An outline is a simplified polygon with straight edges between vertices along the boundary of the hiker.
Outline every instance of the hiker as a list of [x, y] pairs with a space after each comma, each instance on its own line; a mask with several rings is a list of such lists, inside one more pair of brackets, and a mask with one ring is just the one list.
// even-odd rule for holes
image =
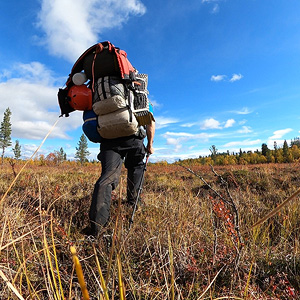
[[100, 146], [100, 152], [98, 156], [102, 166], [102, 170], [100, 178], [95, 183], [89, 215], [90, 221], [90, 228], [84, 234], [98, 236], [101, 230], [108, 222], [110, 214], [111, 196], [112, 191], [116, 188], [119, 182], [123, 159], [125, 166], [127, 169], [127, 204], [133, 207], [135, 202], [143, 171], [144, 171], [144, 159], [146, 152], [150, 155], [154, 152], [153, 145], [153, 141], [155, 130], [155, 123], [153, 120], [151, 124], [146, 126], [147, 145], [146, 149], [143, 142], [145, 136], [141, 129], [138, 135], [135, 135], [113, 139], [103, 139]]
[[[90, 226], [84, 229], [81, 233], [97, 236], [101, 231], [102, 227], [106, 226], [109, 220], [112, 190], [116, 188], [119, 182], [123, 159], [127, 170], [127, 204], [133, 206], [135, 210], [145, 169], [144, 158], [147, 151], [148, 156], [153, 153], [153, 141], [155, 130], [155, 123], [152, 106], [148, 99], [148, 75], [138, 72], [129, 61], [126, 52], [107, 41], [92, 46], [79, 57], [73, 66], [64, 88], [59, 89], [58, 100], [62, 115], [68, 117], [70, 112], [77, 110], [83, 111], [83, 131], [91, 142], [100, 143], [100, 152], [98, 156], [102, 166], [102, 172], [94, 187], [89, 215], [90, 221]], [[147, 137], [147, 147], [144, 146], [144, 137]]]

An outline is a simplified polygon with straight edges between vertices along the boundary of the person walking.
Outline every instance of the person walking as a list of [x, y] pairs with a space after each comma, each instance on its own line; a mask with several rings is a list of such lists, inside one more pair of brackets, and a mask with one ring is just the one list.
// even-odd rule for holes
[[[153, 142], [155, 131], [155, 122], [153, 119], [150, 124], [146, 126], [146, 130], [140, 128], [138, 133], [134, 135], [112, 139], [103, 139], [100, 146], [100, 153], [98, 154], [98, 158], [101, 163], [102, 168], [101, 175], [95, 184], [89, 213], [90, 225], [83, 233], [97, 237], [98, 237], [102, 230], [107, 224], [110, 217], [111, 197], [112, 191], [118, 186], [123, 160], [127, 171], [127, 204], [133, 207], [135, 203], [139, 187], [144, 169], [144, 160], [145, 154], [150, 155], [154, 153]], [[145, 137], [147, 137], [147, 145], [145, 148], [144, 141]]]

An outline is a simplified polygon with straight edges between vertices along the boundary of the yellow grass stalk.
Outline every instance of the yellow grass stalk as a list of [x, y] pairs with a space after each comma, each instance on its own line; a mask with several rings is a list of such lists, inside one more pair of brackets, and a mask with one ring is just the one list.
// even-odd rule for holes
[[54, 239], [53, 228], [52, 211], [51, 214], [51, 233], [53, 249], [53, 253], [55, 261], [56, 268], [57, 274], [58, 279], [59, 283], [61, 298], [64, 299], [64, 293], [63, 291], [61, 279], [59, 270], [58, 261], [56, 253], [56, 249]]
[[171, 281], [171, 300], [173, 300], [175, 299], [174, 282], [175, 282], [174, 277], [174, 270], [173, 255], [173, 251], [171, 242], [170, 231], [168, 231], [168, 237], [169, 251], [170, 265]]
[[44, 224], [40, 225], [19, 237], [6, 244], [5, 245], [0, 247], [0, 252], [4, 249], [8, 247], [18, 241], [23, 239], [25, 237], [29, 235], [34, 231], [45, 225], [45, 224], [49, 222], [50, 221], [45, 222]]
[[69, 295], [68, 299], [72, 299], [72, 287], [73, 277], [75, 269], [75, 265], [73, 265], [71, 276], [70, 280], [69, 291]]
[[3, 241], [5, 234], [6, 225], [8, 218], [8, 216], [5, 216], [5, 218], [3, 226], [2, 233], [0, 241], [0, 253], [1, 255], [1, 250], [3, 242]]
[[298, 189], [298, 190], [284, 201], [279, 205], [275, 208], [269, 213], [258, 221], [248, 229], [247, 228], [246, 232], [263, 223], [270, 218], [277, 214], [277, 212], [283, 208], [286, 204], [292, 200], [297, 196], [300, 194], [300, 189]]
[[[127, 270], [129, 274], [129, 282], [128, 284], [130, 285], [132, 294], [133, 294], [133, 298], [136, 299], [136, 294], [135, 285], [134, 287], [135, 283], [135, 282], [133, 278], [131, 269], [129, 260], [126, 258], [125, 262], [127, 266]], [[149, 278], [149, 283], [151, 280], [151, 275]]]
[[81, 265], [78, 257], [76, 251], [76, 249], [73, 245], [72, 247], [71, 245], [70, 250], [72, 254], [73, 260], [75, 267], [76, 272], [81, 289], [83, 297], [84, 300], [88, 300], [90, 299], [89, 295], [85, 282]]
[[49, 264], [51, 273], [52, 275], [52, 281], [50, 277], [49, 278], [50, 284], [53, 280], [54, 287], [53, 291], [55, 292], [56, 296], [55, 298], [60, 299], [60, 297], [59, 292], [55, 275], [52, 261], [46, 236], [46, 233], [44, 229], [44, 241], [45, 249]]
[[125, 288], [122, 277], [122, 270], [120, 256], [121, 255], [117, 254], [117, 258], [118, 272], [119, 289], [120, 296], [120, 300], [125, 300]]
[[[32, 286], [30, 281], [27, 275], [26, 265], [25, 263], [22, 269], [23, 269], [26, 280], [28, 286], [28, 290], [30, 294], [31, 297], [33, 297], [32, 292]], [[20, 265], [21, 267], [22, 265], [22, 264], [20, 256], [17, 249], [14, 242], [13, 244], [12, 244], [12, 245], [16, 255], [18, 261]], [[13, 239], [12, 235], [11, 226], [10, 228], [10, 223], [8, 220], [8, 225], [10, 238], [11, 240]], [[13, 283], [13, 285], [16, 279], [16, 277], [15, 276]]]
[[21, 300], [25, 300], [20, 294], [16, 288], [10, 283], [8, 279], [2, 271], [0, 269], [0, 277], [2, 277], [2, 278], [7, 285], [17, 297]]
[[[45, 261], [47, 277], [45, 282], [47, 289], [47, 290], [50, 295], [51, 291], [54, 291], [54, 289], [52, 281], [50, 274], [48, 262], [47, 257], [46, 250], [45, 246], [43, 249], [44, 255], [44, 261]], [[56, 298], [57, 300], [56, 294], [55, 296], [55, 292], [53, 295], [55, 300]], [[48, 285], [49, 282], [49, 286]], [[48, 287], [50, 286], [50, 288]]]
[[253, 261], [252, 264], [251, 264], [248, 276], [247, 283], [245, 289], [244, 295], [244, 299], [247, 299], [249, 285], [251, 277], [252, 268], [253, 266]]
[[22, 167], [16, 176], [3, 196], [0, 201], [0, 206], [6, 197], [8, 193], [18, 178], [27, 165], [32, 159], [36, 153], [37, 153], [48, 137], [53, 130], [57, 123], [58, 123], [59, 119], [58, 118], [52, 127], [46, 135], [45, 137], [39, 146], [31, 156]]
[[[214, 282], [225, 266], [225, 264], [217, 273], [213, 279], [201, 295], [196, 299], [198, 300], [202, 299], [207, 292], [209, 289], [210, 291], [210, 289]], [[222, 299], [229, 299], [228, 298], [228, 297], [224, 298]], [[221, 299], [223, 298], [221, 298], [218, 298], [214, 300]], [[241, 300], [243, 300], [242, 298]]]
[[99, 261], [94, 244], [93, 243], [93, 248], [95, 256], [97, 266], [100, 277], [100, 282], [103, 290], [104, 296], [106, 300], [109, 300], [108, 290], [106, 284], [100, 265]]
[[[37, 293], [32, 284], [27, 274], [26, 260], [25, 256], [25, 252], [23, 240], [22, 241], [22, 246], [23, 262], [23, 266], [20, 266], [20, 268], [23, 268], [26, 279], [28, 285], [28, 289], [30, 292], [32, 298], [35, 299], [40, 299], [37, 294]], [[20, 289], [21, 291], [22, 281], [22, 275], [21, 273], [20, 280]], [[31, 290], [35, 293], [34, 294], [32, 297]], [[16, 280], [16, 277], [15, 278]]]
[[[39, 255], [40, 252], [44, 251], [44, 249], [38, 250], [36, 246], [36, 244], [34, 240], [34, 238], [32, 235], [32, 239], [36, 252], [31, 255], [25, 259], [25, 254], [23, 244], [22, 242], [23, 255], [24, 259], [23, 263], [19, 267], [14, 278], [13, 283], [15, 282], [19, 275], [20, 273], [20, 288], [21, 290], [23, 280], [22, 279], [23, 273], [22, 275], [21, 270], [26, 268], [26, 263], [28, 259], [29, 261], [32, 257], [33, 256], [37, 255], [40, 262], [40, 265], [42, 265], [42, 262]], [[40, 299], [40, 298], [37, 293], [37, 291], [35, 291], [30, 281], [29, 282], [32, 289], [35, 293], [34, 295], [36, 298], [33, 297], [33, 299]], [[46, 276], [45, 276], [43, 268], [42, 269], [44, 275], [45, 281], [46, 283]], [[30, 290], [29, 287], [28, 289]]]
[[224, 296], [216, 298], [212, 299], [214, 300], [224, 300], [222, 299], [227, 300], [231, 300], [229, 299], [238, 300], [245, 300], [243, 298], [232, 296]]

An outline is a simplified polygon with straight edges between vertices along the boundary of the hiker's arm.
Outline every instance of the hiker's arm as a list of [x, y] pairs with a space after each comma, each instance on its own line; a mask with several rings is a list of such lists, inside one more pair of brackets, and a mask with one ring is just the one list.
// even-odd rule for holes
[[155, 131], [155, 121], [153, 121], [148, 125], [146, 125], [146, 130], [148, 144], [147, 142], [147, 151], [149, 155], [154, 153], [153, 143]]

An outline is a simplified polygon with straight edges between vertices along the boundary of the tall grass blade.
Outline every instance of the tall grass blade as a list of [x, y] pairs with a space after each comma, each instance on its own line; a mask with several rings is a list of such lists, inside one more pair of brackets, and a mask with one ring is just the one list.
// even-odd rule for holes
[[44, 139], [39, 146], [34, 152], [31, 156], [22, 167], [4, 194], [0, 201], [0, 206], [4, 200], [12, 187], [20, 175], [27, 165], [42, 146], [52, 131], [55, 127], [59, 120], [58, 118], [52, 127], [46, 135]]
[[171, 242], [170, 231], [168, 231], [168, 240], [169, 252], [170, 264], [171, 282], [171, 300], [174, 300], [175, 298], [175, 294], [174, 285], [175, 281], [174, 276], [174, 268], [173, 255], [173, 251]]
[[289, 202], [293, 199], [300, 194], [300, 189], [298, 190], [284, 201], [279, 205], [275, 208], [269, 213], [258, 221], [247, 230], [245, 231], [248, 231], [259, 225], [263, 223], [267, 220], [275, 215], [280, 210]]
[[47, 222], [46, 222], [43, 224], [31, 230], [25, 234], [22, 235], [8, 243], [0, 247], [0, 252], [4, 249], [8, 247], [18, 241], [23, 239], [25, 237], [29, 235], [34, 231], [40, 228], [45, 225], [45, 224], [49, 222], [48, 220]]
[[[48, 241], [47, 243], [46, 233], [44, 229], [44, 240], [45, 250], [47, 257], [50, 268], [51, 274], [51, 278], [49, 278], [50, 282], [53, 282], [54, 286], [53, 289], [54, 289], [53, 291], [56, 295], [57, 299], [60, 299], [59, 291], [58, 288], [56, 278], [54, 271], [53, 265], [50, 252], [49, 250]], [[52, 277], [52, 281], [51, 279]]]
[[81, 289], [83, 297], [84, 300], [88, 300], [90, 299], [89, 295], [85, 282], [81, 265], [76, 252], [76, 249], [73, 245], [72, 247], [71, 245], [70, 250], [72, 254], [73, 260], [75, 267], [76, 272]]
[[7, 285], [17, 297], [21, 300], [25, 300], [20, 294], [14, 286], [10, 283], [8, 279], [2, 271], [0, 269], [0, 275], [4, 281]]
[[117, 254], [117, 258], [118, 272], [119, 291], [120, 295], [120, 300], [125, 300], [125, 289], [122, 277], [122, 270], [120, 256], [121, 255]]
[[94, 244], [93, 243], [93, 248], [95, 256], [97, 266], [100, 277], [100, 282], [103, 290], [104, 296], [106, 300], [109, 300], [108, 290], [103, 275], [100, 265], [99, 261]]
[[245, 289], [244, 295], [244, 299], [247, 299], [249, 285], [251, 277], [252, 269], [253, 265], [253, 261], [252, 264], [251, 264], [247, 280], [247, 283]]
[[[213, 279], [201, 295], [196, 299], [198, 300], [202, 299], [207, 292], [209, 289], [210, 291], [210, 289], [214, 282], [225, 266], [225, 264], [217, 273]], [[227, 296], [226, 300], [228, 298]]]
[[60, 293], [60, 294], [63, 300], [64, 298], [64, 293], [63, 291], [61, 279], [59, 270], [57, 254], [56, 253], [56, 249], [54, 240], [53, 225], [52, 216], [52, 212], [51, 214], [51, 232], [52, 242], [53, 252], [55, 263], [57, 275], [59, 283]]

